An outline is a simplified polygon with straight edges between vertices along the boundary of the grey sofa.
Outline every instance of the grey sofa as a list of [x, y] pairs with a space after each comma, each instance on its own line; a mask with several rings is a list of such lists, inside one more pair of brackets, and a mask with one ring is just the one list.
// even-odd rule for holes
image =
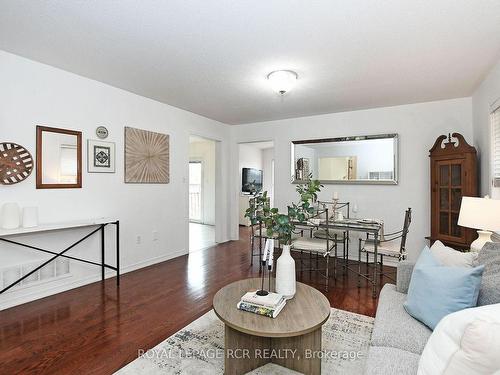
[[[406, 300], [409, 285], [414, 264], [406, 261], [398, 263], [397, 272], [397, 285], [385, 284], [380, 293], [372, 337], [365, 369], [365, 375], [416, 374], [420, 357], [432, 331], [423, 324], [411, 317], [404, 309], [403, 304]], [[477, 260], [477, 264], [484, 264], [485, 266], [478, 302], [479, 306], [495, 303], [500, 303], [500, 262], [500, 243], [487, 243], [481, 251]]]

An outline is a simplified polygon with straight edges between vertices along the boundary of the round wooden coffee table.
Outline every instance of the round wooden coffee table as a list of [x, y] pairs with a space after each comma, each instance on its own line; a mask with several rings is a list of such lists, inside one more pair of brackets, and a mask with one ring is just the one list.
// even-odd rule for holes
[[225, 325], [225, 374], [243, 374], [270, 362], [307, 374], [321, 374], [321, 327], [330, 316], [330, 304], [326, 297], [319, 291], [305, 284], [297, 283], [297, 291], [295, 297], [287, 302], [285, 307], [275, 319], [239, 310], [235, 307], [246, 292], [259, 289], [261, 279], [255, 278], [235, 282], [224, 287], [216, 293], [213, 302], [214, 311]]

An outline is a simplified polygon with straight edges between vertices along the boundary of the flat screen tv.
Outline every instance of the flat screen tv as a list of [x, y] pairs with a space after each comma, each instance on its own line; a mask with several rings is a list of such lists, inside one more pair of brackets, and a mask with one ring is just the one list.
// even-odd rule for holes
[[242, 168], [242, 193], [250, 193], [254, 191], [262, 191], [262, 181], [263, 171], [258, 169], [250, 168]]

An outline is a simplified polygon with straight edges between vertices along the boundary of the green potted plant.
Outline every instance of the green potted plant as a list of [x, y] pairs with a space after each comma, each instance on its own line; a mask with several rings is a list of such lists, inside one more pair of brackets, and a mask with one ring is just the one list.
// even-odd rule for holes
[[292, 243], [292, 234], [295, 228], [295, 223], [303, 223], [307, 221], [309, 217], [315, 213], [315, 209], [314, 204], [317, 199], [317, 194], [321, 190], [322, 186], [318, 180], [310, 179], [304, 183], [297, 185], [296, 190], [300, 198], [299, 202], [289, 205], [286, 213], [280, 213], [278, 208], [270, 208], [267, 196], [267, 191], [256, 193], [250, 202], [249, 208], [246, 211], [245, 216], [249, 218], [252, 225], [261, 224], [265, 225], [267, 235], [270, 239], [279, 241], [283, 248], [282, 254], [278, 259], [276, 263], [276, 292], [282, 294], [288, 298], [292, 298], [295, 293], [295, 263], [290, 253], [290, 246]]

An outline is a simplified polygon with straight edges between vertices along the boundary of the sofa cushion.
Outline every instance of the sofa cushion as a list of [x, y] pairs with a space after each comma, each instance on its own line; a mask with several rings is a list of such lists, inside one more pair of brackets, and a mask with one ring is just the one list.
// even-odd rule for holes
[[477, 305], [480, 306], [491, 304], [500, 303], [500, 243], [490, 243], [492, 242], [486, 244], [479, 253], [477, 263], [485, 266], [485, 267], [479, 293]]
[[407, 295], [396, 291], [396, 286], [392, 284], [385, 284], [380, 293], [372, 337], [371, 343], [375, 346], [382, 346], [391, 347], [412, 352], [416, 354], [421, 354], [429, 337], [431, 334], [431, 330], [408, 314], [402, 305], [406, 301]]
[[439, 262], [445, 266], [454, 267], [466, 267], [471, 268], [473, 267], [478, 255], [476, 252], [461, 252], [454, 249], [450, 247], [444, 245], [441, 241], [437, 240], [433, 244], [430, 249], [433, 255]]
[[407, 293], [411, 279], [412, 273], [416, 262], [412, 262], [405, 260], [398, 263], [397, 266], [397, 269], [396, 290], [401, 293]]
[[403, 306], [408, 313], [429, 327], [433, 329], [443, 317], [453, 312], [476, 306], [479, 292], [484, 265], [473, 268], [459, 267], [449, 267], [441, 265], [428, 248], [426, 247], [420, 255], [415, 266], [410, 283], [407, 300]]
[[491, 374], [500, 369], [500, 314], [500, 304], [494, 304], [464, 310], [450, 314], [443, 318], [432, 334], [420, 358], [418, 375], [446, 374], [464, 375], [473, 374]]
[[394, 348], [384, 347], [372, 347], [369, 348], [365, 370], [365, 374], [370, 375], [382, 375], [401, 374], [408, 375], [417, 374], [419, 360], [420, 356], [416, 354], [406, 351]]

